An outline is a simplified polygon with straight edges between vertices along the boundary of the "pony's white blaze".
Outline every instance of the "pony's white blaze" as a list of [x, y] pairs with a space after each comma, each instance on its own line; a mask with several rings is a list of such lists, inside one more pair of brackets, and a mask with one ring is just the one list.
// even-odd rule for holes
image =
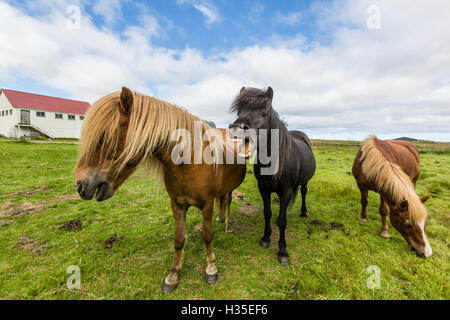
[[422, 237], [424, 241], [425, 245], [424, 252], [425, 257], [428, 257], [432, 255], [432, 249], [426, 236], [424, 227], [425, 225], [424, 221], [423, 221], [419, 223], [418, 224], [420, 228], [422, 233]]

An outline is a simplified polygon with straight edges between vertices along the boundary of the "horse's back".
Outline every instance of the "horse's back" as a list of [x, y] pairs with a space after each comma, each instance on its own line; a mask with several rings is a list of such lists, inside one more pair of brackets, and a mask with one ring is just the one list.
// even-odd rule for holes
[[377, 139], [376, 144], [378, 148], [386, 158], [391, 162], [396, 164], [401, 167], [404, 172], [413, 180], [417, 180], [418, 176], [420, 172], [420, 157], [419, 153], [417, 149], [414, 145], [410, 143], [405, 141], [395, 140], [381, 140]]
[[[409, 176], [412, 181], [416, 181], [420, 173], [420, 156], [415, 146], [408, 142], [396, 140], [381, 140], [375, 137], [374, 141], [377, 149], [378, 149], [385, 159], [397, 165]], [[353, 175], [359, 184], [368, 186], [371, 190], [373, 187], [368, 183], [367, 179], [363, 173], [361, 167], [362, 150], [360, 148], [355, 158], [352, 169]]]
[[312, 152], [312, 148], [311, 143], [309, 138], [304, 132], [296, 130], [293, 130], [289, 131], [289, 133], [294, 140], [297, 140], [302, 142], [306, 144]]

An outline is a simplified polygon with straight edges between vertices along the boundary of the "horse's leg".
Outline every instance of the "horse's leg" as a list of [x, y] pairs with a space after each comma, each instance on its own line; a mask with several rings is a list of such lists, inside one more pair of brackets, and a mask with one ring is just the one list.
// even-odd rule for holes
[[178, 282], [178, 274], [182, 268], [183, 258], [183, 250], [185, 242], [185, 228], [186, 214], [188, 207], [176, 204], [174, 200], [171, 200], [171, 205], [175, 221], [175, 226], [174, 247], [175, 251], [174, 260], [173, 266], [171, 272], [165, 279], [161, 290], [165, 293], [169, 293], [176, 289]]
[[224, 217], [224, 202], [225, 196], [215, 198], [216, 206], [219, 212], [217, 217], [216, 220], [217, 221], [222, 221]]
[[228, 232], [232, 232], [231, 223], [230, 209], [232, 198], [232, 192], [228, 192], [224, 197], [224, 209], [226, 214], [225, 225], [225, 231]]
[[361, 195], [361, 215], [359, 218], [359, 220], [363, 222], [367, 222], [367, 213], [368, 195], [368, 189], [367, 189], [362, 186], [358, 185]]
[[300, 217], [301, 217], [305, 218], [308, 217], [307, 215], [306, 200], [307, 188], [307, 183], [301, 186], [302, 204], [301, 209], [301, 213]]
[[287, 210], [291, 196], [291, 192], [284, 191], [282, 194], [278, 194], [280, 201], [280, 209], [279, 214], [277, 220], [277, 224], [279, 228], [280, 237], [278, 244], [279, 246], [278, 259], [281, 264], [285, 265], [289, 264], [289, 255], [286, 249], [285, 231], [287, 224]]
[[386, 238], [390, 238], [388, 222], [387, 224], [387, 218], [389, 213], [389, 209], [387, 204], [383, 197], [381, 195], [380, 197], [380, 204], [379, 211], [381, 216], [382, 222], [381, 231], [380, 236]]
[[265, 225], [264, 234], [260, 241], [260, 246], [264, 248], [268, 248], [271, 240], [270, 241], [271, 231], [272, 233], [271, 224], [271, 219], [272, 215], [271, 206], [271, 192], [266, 190], [258, 184], [259, 190], [263, 200], [264, 210]]
[[212, 250], [212, 240], [213, 236], [212, 227], [212, 222], [213, 208], [214, 200], [206, 202], [202, 209], [203, 223], [202, 238], [206, 246], [207, 259], [207, 267], [205, 271], [205, 280], [210, 284], [216, 283], [218, 277], [217, 273], [217, 269], [215, 263], [215, 256]]

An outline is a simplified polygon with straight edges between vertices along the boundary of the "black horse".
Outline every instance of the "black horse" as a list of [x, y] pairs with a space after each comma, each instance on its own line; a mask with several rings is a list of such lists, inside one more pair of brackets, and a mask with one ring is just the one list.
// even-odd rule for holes
[[[243, 87], [233, 103], [231, 111], [237, 113], [238, 119], [229, 126], [232, 132], [239, 136], [238, 132], [246, 136], [249, 131], [255, 132], [259, 139], [256, 145], [257, 155], [257, 160], [254, 165], [254, 173], [258, 183], [258, 187], [264, 203], [265, 231], [259, 245], [264, 248], [269, 247], [271, 232], [271, 193], [276, 192], [280, 200], [280, 209], [277, 223], [280, 233], [278, 259], [281, 264], [289, 264], [289, 256], [286, 249], [285, 232], [287, 224], [287, 209], [290, 203], [294, 202], [300, 185], [302, 197], [301, 217], [307, 217], [306, 198], [308, 182], [315, 173], [316, 165], [309, 138], [301, 131], [288, 131], [284, 122], [280, 120], [276, 111], [272, 107], [273, 91], [270, 86], [266, 92], [258, 89]], [[266, 161], [261, 159], [262, 154], [270, 155], [270, 160]], [[262, 134], [267, 135], [267, 139], [261, 139]], [[279, 145], [274, 148], [273, 141]], [[279, 170], [267, 170], [274, 167]]]

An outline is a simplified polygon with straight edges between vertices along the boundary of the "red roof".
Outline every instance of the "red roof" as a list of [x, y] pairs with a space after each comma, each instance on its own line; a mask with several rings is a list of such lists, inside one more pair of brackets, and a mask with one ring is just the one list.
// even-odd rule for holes
[[79, 101], [47, 96], [36, 94], [29, 93], [6, 89], [1, 89], [1, 92], [3, 92], [13, 107], [17, 108], [32, 109], [57, 112], [76, 114], [85, 114], [90, 105], [88, 102]]

